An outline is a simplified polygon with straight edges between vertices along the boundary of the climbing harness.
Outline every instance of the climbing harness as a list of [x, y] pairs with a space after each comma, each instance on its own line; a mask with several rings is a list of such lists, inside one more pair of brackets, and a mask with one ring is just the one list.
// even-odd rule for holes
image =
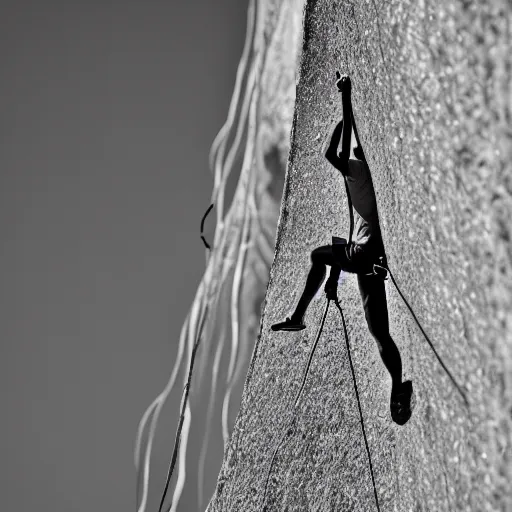
[[369, 463], [369, 467], [373, 488], [377, 510], [380, 512], [380, 508], [378, 499], [370, 450], [367, 439], [363, 416], [355, 372], [351, 356], [349, 340], [343, 312], [336, 295], [335, 299], [328, 298], [324, 312], [318, 332], [309, 354], [308, 361], [303, 376], [302, 382], [295, 399], [293, 408], [291, 421], [289, 421], [273, 453], [270, 463], [265, 484], [262, 505], [263, 512], [266, 512], [265, 501], [270, 477], [276, 456], [284, 441], [286, 436], [290, 436], [293, 432], [292, 426], [296, 419], [295, 413], [306, 382], [313, 356], [323, 329], [331, 300], [334, 300], [341, 316], [348, 356], [360, 418], [360, 422]]

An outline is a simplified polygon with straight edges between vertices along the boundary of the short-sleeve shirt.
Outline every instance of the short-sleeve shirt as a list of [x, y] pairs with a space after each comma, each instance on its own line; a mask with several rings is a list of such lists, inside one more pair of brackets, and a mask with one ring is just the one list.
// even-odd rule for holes
[[369, 168], [363, 161], [355, 159], [349, 159], [348, 164], [347, 181], [354, 211], [354, 242], [361, 245], [375, 245], [375, 248], [384, 251], [378, 216], [376, 197]]

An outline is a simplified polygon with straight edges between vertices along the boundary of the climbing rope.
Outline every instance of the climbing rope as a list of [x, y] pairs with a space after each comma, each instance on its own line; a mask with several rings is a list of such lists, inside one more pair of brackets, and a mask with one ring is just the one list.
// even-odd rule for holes
[[314, 343], [310, 351], [307, 365], [305, 369], [301, 386], [297, 394], [294, 404], [294, 408], [296, 408], [298, 404], [300, 398], [306, 382], [312, 360], [315, 350], [322, 332], [323, 328], [330, 304], [330, 300], [328, 300], [325, 308], [320, 327], [318, 332]]
[[344, 174], [344, 180], [347, 198], [348, 202], [349, 212], [350, 221], [349, 234], [348, 244], [350, 244], [352, 241], [353, 232], [354, 228], [354, 217], [351, 197], [348, 184], [347, 178]]
[[[435, 348], [416, 316], [413, 310], [399, 288], [392, 273], [386, 263], [382, 260], [382, 265], [374, 264], [374, 274], [379, 275], [376, 270], [377, 269], [389, 273], [392, 281], [399, 294], [409, 310], [412, 316], [428, 343], [437, 359], [455, 387], [461, 396], [467, 408], [469, 408], [469, 402], [464, 392], [442, 360]], [[367, 166], [366, 158], [364, 154], [357, 130], [353, 109], [351, 107], [351, 120], [357, 144], [361, 149], [364, 162]], [[350, 238], [352, 237], [353, 221], [352, 203], [348, 187], [347, 181], [345, 176], [345, 183], [347, 194], [350, 216]], [[380, 277], [386, 278], [386, 275]]]
[[294, 407], [292, 411], [292, 417], [286, 426], [286, 428], [277, 445], [273, 453], [270, 463], [265, 485], [262, 503], [262, 510], [265, 511], [265, 503], [268, 485], [274, 462], [278, 452], [283, 442], [286, 435], [290, 433], [290, 428], [295, 419], [295, 411], [305, 385], [313, 356], [315, 351], [320, 337], [322, 333], [325, 321], [328, 311], [330, 303], [330, 299], [326, 305], [320, 326], [315, 340], [310, 350], [307, 364], [303, 376], [302, 383], [299, 389], [294, 402]]
[[341, 316], [348, 356], [355, 392], [360, 418], [360, 422], [368, 458], [369, 463], [369, 467], [373, 488], [377, 511], [380, 512], [380, 509], [376, 487], [372, 462], [370, 448], [367, 439], [366, 432], [362, 410], [354, 367], [351, 356], [350, 345], [343, 312], [337, 297], [336, 296], [335, 303]]
[[388, 272], [395, 287], [410, 312], [412, 316], [440, 364], [450, 379], [452, 383], [461, 396], [467, 408], [471, 407], [470, 406], [469, 402], [464, 392], [442, 360], [425, 331], [421, 325], [412, 308], [399, 288], [394, 277], [387, 264], [381, 264], [383, 265], [374, 264], [374, 268], [380, 269]]
[[[304, 388], [307, 378], [314, 353], [323, 330], [330, 303], [332, 299], [328, 299], [317, 335], [310, 351], [307, 364], [303, 376], [302, 383], [297, 393], [292, 412], [292, 418], [288, 423], [273, 453], [266, 479], [262, 503], [263, 507], [263, 512], [266, 512], [265, 503], [269, 481], [275, 459], [287, 435], [291, 435], [293, 431], [292, 425], [296, 419], [295, 412]], [[351, 356], [349, 340], [344, 317], [338, 298], [333, 299], [337, 307], [340, 312], [345, 336], [347, 350], [360, 417], [360, 422], [369, 462], [369, 467], [377, 509], [380, 512], [380, 508], [378, 499], [370, 450], [368, 444], [362, 411], [355, 373]]]

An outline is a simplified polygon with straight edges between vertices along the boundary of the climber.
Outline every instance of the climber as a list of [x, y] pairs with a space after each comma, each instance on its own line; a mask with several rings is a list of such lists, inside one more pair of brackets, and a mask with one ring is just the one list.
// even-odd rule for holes
[[[352, 125], [354, 121], [351, 103], [351, 82], [349, 76], [342, 76], [337, 72], [337, 86], [342, 95], [343, 118], [334, 128], [325, 156], [328, 161], [346, 178], [348, 191], [355, 211], [355, 241], [333, 237], [333, 245], [324, 245], [313, 250], [311, 254], [312, 265], [308, 275], [303, 293], [292, 315], [284, 321], [271, 326], [273, 331], [299, 331], [305, 329], [304, 316], [311, 301], [316, 294], [325, 277], [326, 265], [330, 265], [330, 273], [324, 288], [329, 300], [337, 300], [337, 285], [341, 270], [357, 274], [359, 287], [368, 328], [376, 342], [383, 362], [391, 376], [392, 382], [390, 409], [393, 421], [400, 425], [406, 424], [411, 415], [411, 399], [413, 392], [411, 381], [402, 382], [402, 365], [399, 350], [390, 335], [385, 287], [383, 277], [375, 272], [373, 265], [378, 263], [386, 265], [386, 257], [378, 217], [376, 198], [370, 173], [361, 145], [352, 143]], [[342, 145], [340, 154], [337, 149], [341, 138]]]

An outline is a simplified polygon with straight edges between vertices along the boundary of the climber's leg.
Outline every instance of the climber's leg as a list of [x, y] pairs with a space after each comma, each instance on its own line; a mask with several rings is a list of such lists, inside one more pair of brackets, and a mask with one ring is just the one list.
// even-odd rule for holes
[[400, 425], [405, 424], [411, 416], [414, 405], [413, 398], [413, 389], [411, 380], [402, 382], [402, 365], [399, 350], [390, 335], [387, 306], [384, 281], [380, 276], [359, 274], [358, 279], [359, 286], [368, 327], [378, 346], [381, 357], [392, 379], [392, 387], [390, 403], [390, 410], [393, 421]]
[[[308, 274], [303, 292], [292, 315], [291, 319], [302, 320], [311, 301], [316, 294], [325, 277], [326, 269], [326, 265], [334, 266], [335, 264], [331, 245], [327, 245], [316, 248], [311, 254], [311, 267]], [[336, 266], [336, 270], [339, 278], [340, 267]]]
[[390, 335], [387, 305], [385, 287], [384, 281], [381, 277], [373, 275], [360, 275], [358, 277], [359, 288], [363, 304], [365, 315], [369, 330], [376, 342], [382, 359], [392, 379], [392, 384], [393, 390], [397, 390], [400, 386], [402, 382], [402, 365], [399, 350]]
[[345, 268], [342, 261], [334, 257], [331, 245], [326, 245], [314, 249], [311, 254], [311, 267], [309, 271], [304, 289], [293, 314], [285, 321], [272, 325], [272, 330], [301, 330], [305, 328], [303, 321], [304, 316], [311, 301], [315, 296], [325, 277], [326, 269], [327, 265], [331, 267], [331, 272], [329, 278], [337, 283], [341, 270]]

